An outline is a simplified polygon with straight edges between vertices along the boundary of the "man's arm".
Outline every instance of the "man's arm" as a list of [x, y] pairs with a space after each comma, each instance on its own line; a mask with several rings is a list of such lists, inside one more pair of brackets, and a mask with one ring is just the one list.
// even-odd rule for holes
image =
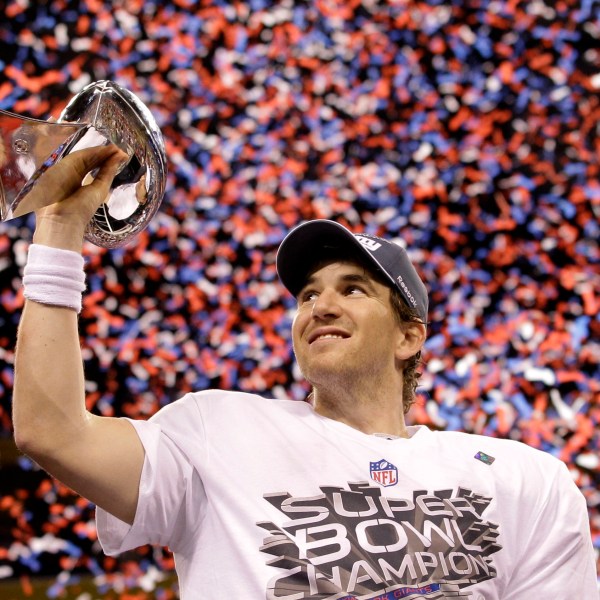
[[[517, 566], [511, 575], [509, 587], [504, 597], [508, 600], [520, 600], [526, 598], [569, 598], [587, 600], [597, 600], [599, 596], [595, 560], [585, 499], [572, 480], [567, 468], [563, 465], [557, 471], [552, 483], [551, 491], [543, 505], [530, 523], [523, 523], [522, 553], [516, 562]], [[548, 477], [552, 476], [549, 470]]]
[[[17, 446], [50, 473], [75, 491], [125, 522], [132, 523], [136, 511], [139, 481], [144, 458], [143, 447], [132, 425], [123, 419], [94, 416], [86, 410], [83, 369], [76, 310], [44, 304], [28, 300], [25, 305], [18, 332], [15, 362], [15, 381], [13, 397], [13, 421]], [[125, 155], [113, 147], [86, 149], [68, 156], [44, 173], [33, 192], [51, 195], [59, 201], [39, 211], [33, 240], [36, 244], [78, 252], [82, 250], [85, 227], [97, 208], [107, 197], [111, 183]], [[87, 173], [96, 169], [97, 173], [93, 183], [81, 188], [81, 183]]]

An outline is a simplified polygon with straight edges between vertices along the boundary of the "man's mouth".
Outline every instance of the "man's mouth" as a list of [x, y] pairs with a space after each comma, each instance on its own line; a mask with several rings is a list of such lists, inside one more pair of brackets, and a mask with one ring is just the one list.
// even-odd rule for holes
[[317, 330], [310, 335], [308, 339], [309, 345], [316, 341], [322, 340], [341, 339], [345, 339], [349, 337], [347, 333], [339, 330], [335, 331], [331, 329], [327, 330], [321, 329], [322, 330]]

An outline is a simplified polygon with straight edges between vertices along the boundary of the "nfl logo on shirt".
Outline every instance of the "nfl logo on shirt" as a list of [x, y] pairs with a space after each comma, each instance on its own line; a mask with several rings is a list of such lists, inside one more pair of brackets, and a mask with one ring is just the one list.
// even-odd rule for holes
[[385, 487], [396, 485], [398, 481], [398, 468], [384, 459], [382, 459], [377, 462], [370, 462], [370, 471], [371, 479]]

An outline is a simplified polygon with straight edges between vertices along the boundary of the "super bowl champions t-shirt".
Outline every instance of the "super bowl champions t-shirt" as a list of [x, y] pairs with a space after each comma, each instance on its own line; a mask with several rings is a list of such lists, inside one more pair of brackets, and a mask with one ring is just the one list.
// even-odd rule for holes
[[585, 502], [562, 462], [518, 442], [453, 432], [434, 432], [422, 426], [409, 427], [410, 438], [387, 439], [363, 433], [344, 424], [318, 415], [308, 403], [264, 398], [238, 392], [210, 391], [190, 394], [161, 410], [148, 421], [132, 421], [146, 450], [135, 522], [131, 527], [100, 509], [96, 512], [100, 541], [106, 553], [114, 554], [148, 543], [167, 546], [174, 552], [182, 599], [211, 599], [410, 599], [467, 598], [471, 600], [518, 600], [546, 598], [597, 599], [596, 577]]

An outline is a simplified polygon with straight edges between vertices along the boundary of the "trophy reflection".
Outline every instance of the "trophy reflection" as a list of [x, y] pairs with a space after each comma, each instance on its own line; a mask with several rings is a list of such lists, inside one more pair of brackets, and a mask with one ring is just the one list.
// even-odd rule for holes
[[86, 229], [85, 238], [98, 246], [113, 248], [124, 245], [145, 228], [158, 209], [164, 195], [167, 172], [164, 139], [153, 117], [147, 108], [134, 94], [112, 81], [99, 81], [89, 85], [73, 97], [55, 123], [24, 117], [0, 109], [0, 221], [6, 221], [34, 211], [53, 202], [35, 187], [44, 171], [69, 153], [84, 148], [114, 143], [129, 155], [129, 160], [114, 179], [109, 197], [98, 209]]

